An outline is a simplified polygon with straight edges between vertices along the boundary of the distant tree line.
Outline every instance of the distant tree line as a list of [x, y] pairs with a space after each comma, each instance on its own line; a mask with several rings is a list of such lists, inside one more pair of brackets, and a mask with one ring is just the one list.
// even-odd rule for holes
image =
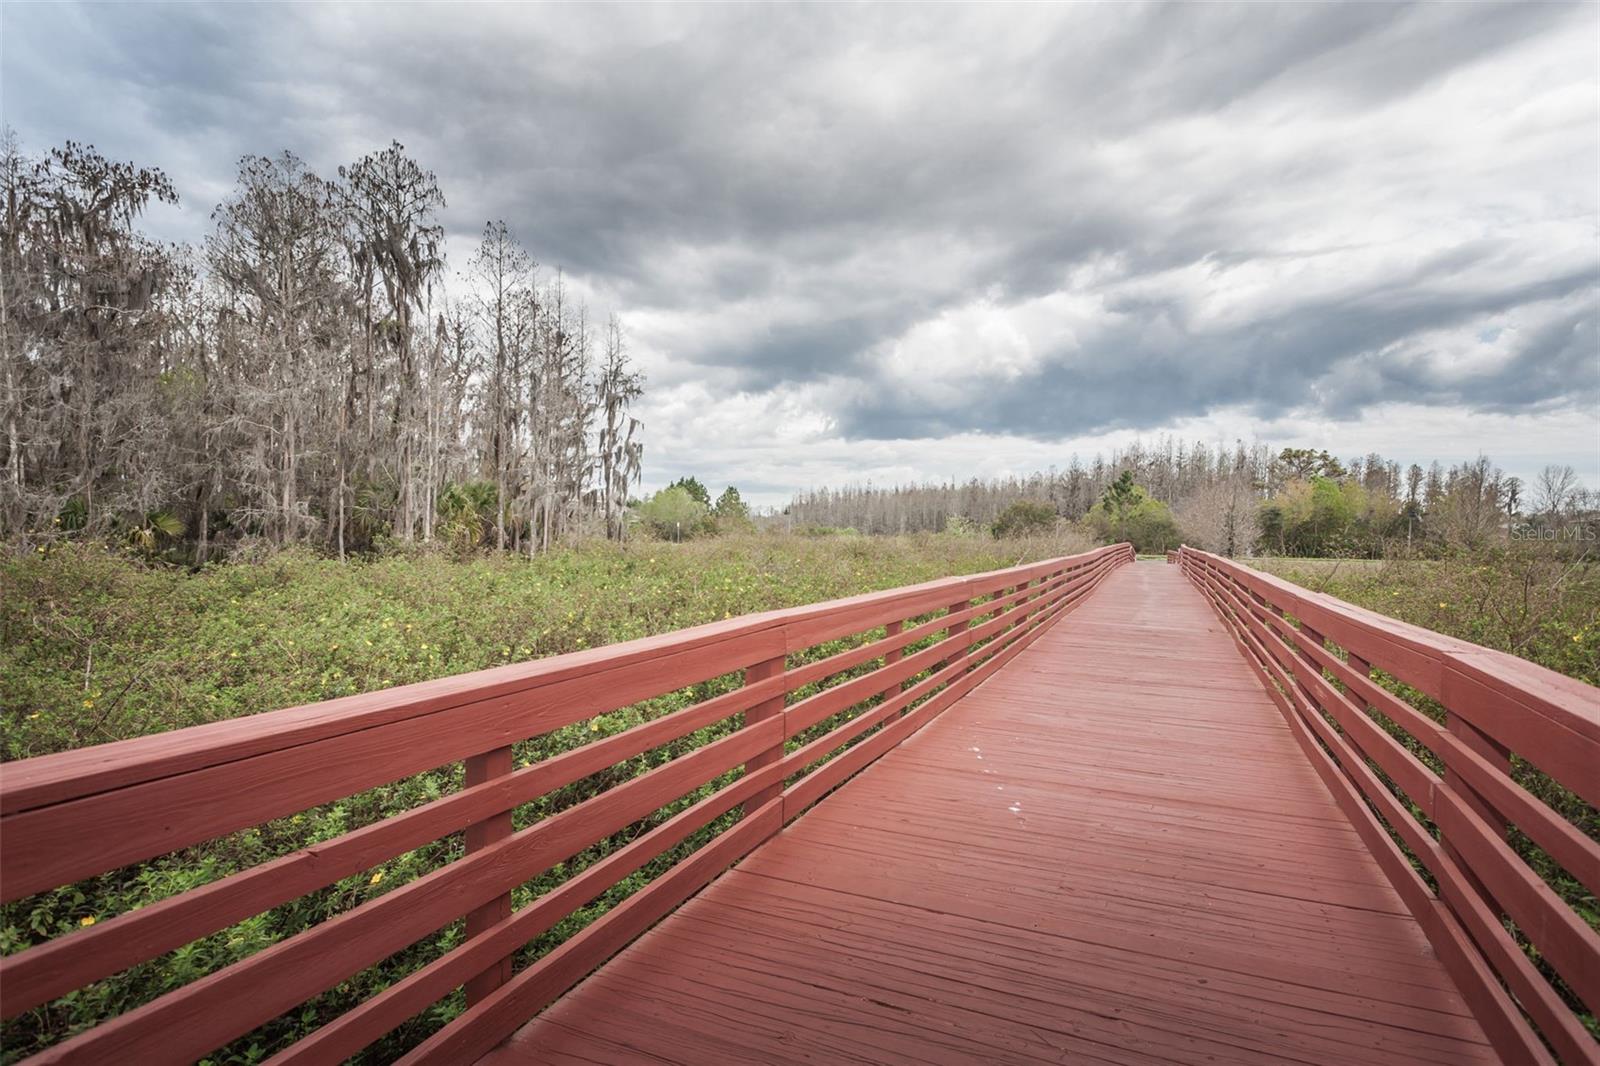
[[788, 528], [850, 528], [865, 533], [902, 533], [987, 528], [1000, 535], [1041, 528], [1043, 521], [1080, 523], [1102, 539], [1131, 539], [1143, 550], [1159, 550], [1182, 542], [1231, 555], [1261, 553], [1374, 557], [1403, 545], [1413, 552], [1435, 552], [1451, 546], [1475, 547], [1496, 539], [1540, 538], [1590, 545], [1596, 536], [1597, 494], [1583, 487], [1570, 466], [1546, 466], [1531, 485], [1505, 474], [1484, 456], [1448, 467], [1439, 462], [1405, 467], [1374, 452], [1344, 462], [1324, 450], [1286, 448], [1274, 453], [1267, 445], [1220, 447], [1163, 439], [1152, 445], [1143, 443], [1026, 477], [885, 487], [867, 485], [803, 492], [782, 511], [779, 521]]
[[640, 425], [630, 412], [643, 389], [615, 317], [597, 326], [556, 274], [543, 276], [503, 221], [486, 224], [480, 245], [446, 294], [442, 189], [397, 142], [323, 177], [290, 153], [242, 158], [235, 187], [212, 212], [212, 228], [200, 247], [157, 243], [136, 227], [149, 205], [178, 202], [174, 185], [161, 170], [108, 160], [92, 148], [71, 143], [30, 159], [8, 133], [0, 152], [4, 199], [1, 227], [0, 536], [26, 545], [68, 535], [107, 537], [204, 561], [222, 546], [309, 544], [340, 555], [388, 542], [445, 541], [533, 552], [576, 533], [621, 537], [628, 489], [641, 474]]

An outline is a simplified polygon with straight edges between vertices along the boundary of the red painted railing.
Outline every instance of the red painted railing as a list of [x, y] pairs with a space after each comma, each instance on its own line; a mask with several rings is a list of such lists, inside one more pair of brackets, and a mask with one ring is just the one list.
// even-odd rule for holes
[[[1524, 856], [1538, 854], [1546, 874], [1556, 867], [1581, 886], [1591, 909], [1600, 893], [1600, 818], [1600, 695], [1595, 688], [1514, 657], [1396, 621], [1186, 546], [1179, 565], [1209, 599], [1283, 711], [1302, 747], [1423, 928], [1497, 1050], [1509, 1062], [1535, 1062], [1600, 1063], [1600, 1044], [1586, 1031], [1569, 996], [1600, 1010], [1600, 935]], [[1586, 831], [1545, 801], [1555, 788], [1567, 790], [1558, 800], [1586, 824]], [[1565, 994], [1534, 964], [1535, 952], [1565, 985]], [[1404, 698], [1390, 687], [1391, 679], [1421, 695]], [[1522, 848], [1513, 848], [1512, 827], [1521, 834]]]
[[[10, 1018], [429, 843], [464, 833], [462, 858], [41, 1052], [38, 1062], [194, 1061], [464, 917], [465, 941], [289, 1047], [275, 1061], [337, 1064], [465, 985], [469, 1008], [411, 1053], [407, 1061], [461, 1063], [485, 1052], [725, 868], [997, 670], [1133, 554], [1123, 544], [1076, 556], [723, 622], [629, 643], [10, 764], [0, 777], [0, 893], [6, 903], [128, 866], [452, 763], [465, 763], [463, 789], [329, 840], [22, 951], [0, 961], [0, 1013]], [[524, 767], [515, 767], [513, 744], [622, 707], [742, 670], [743, 686]], [[735, 823], [538, 960], [513, 973], [513, 954], [634, 873], [726, 814], [743, 809]], [[738, 728], [515, 832], [513, 809], [701, 730], [732, 721]], [[743, 766], [743, 774], [625, 843], [515, 912], [511, 890]], [[808, 649], [855, 640], [844, 650], [806, 662]]]

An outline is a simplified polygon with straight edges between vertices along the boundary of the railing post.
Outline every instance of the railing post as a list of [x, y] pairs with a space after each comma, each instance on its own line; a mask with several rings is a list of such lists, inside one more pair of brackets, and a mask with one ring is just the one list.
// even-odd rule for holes
[[[998, 589], [988, 597], [988, 602], [992, 604], [1004, 598], [1007, 593], [1007, 588], [1003, 587]], [[999, 640], [1007, 627], [999, 626], [989, 639], [991, 647]], [[1001, 618], [1005, 612], [998, 606], [992, 612], [985, 612], [991, 616], [983, 624]], [[969, 629], [979, 623], [974, 622], [969, 623]], [[971, 649], [970, 644], [967, 650], [970, 654]]]
[[[744, 683], [747, 687], [782, 675], [786, 669], [786, 656], [782, 654], [747, 667], [744, 672]], [[744, 726], [748, 727], [781, 715], [785, 706], [785, 695], [781, 692], [775, 696], [759, 703], [744, 712]], [[780, 736], [775, 745], [752, 756], [745, 764], [744, 772], [747, 776], [782, 759], [785, 754], [785, 738]], [[781, 780], [746, 799], [743, 809], [746, 817], [783, 792], [783, 784]]]
[[[512, 747], [508, 745], [466, 759], [464, 787], [469, 788], [512, 773], [514, 766]], [[513, 811], [507, 810], [465, 827], [465, 851], [469, 855], [510, 836], [513, 831]], [[512, 974], [512, 957], [507, 955], [465, 982], [467, 1006], [471, 1007], [510, 979]], [[468, 941], [511, 916], [512, 898], [508, 892], [469, 912], [466, 917], [465, 937]]]
[[[1324, 647], [1325, 641], [1324, 635], [1312, 628], [1302, 620], [1299, 629], [1300, 636], [1305, 644], [1313, 645], [1320, 649]], [[1320, 674], [1321, 666], [1313, 655], [1304, 646], [1300, 646], [1296, 648], [1299, 657]]]
[[[969, 648], [964, 647], [953, 652], [940, 663], [941, 669], [957, 663], [968, 655]], [[946, 631], [947, 637], [953, 637], [959, 633], [963, 632], [972, 624], [968, 621], [951, 624]], [[970, 599], [951, 604], [947, 609], [947, 613], [952, 615], [958, 612], [966, 610], [970, 604]]]
[[[904, 647], [898, 647], [886, 652], [884, 656], [884, 670], [903, 659]], [[880, 694], [880, 699], [887, 700], [904, 690], [904, 683], [897, 681], [886, 687]], [[904, 623], [900, 621], [892, 621], [885, 626], [886, 638], [897, 635], [902, 632]]]
[[[1504, 778], [1511, 779], [1510, 750], [1451, 709], [1446, 708], [1446, 725], [1449, 732], [1467, 748], [1484, 759]], [[1445, 762], [1444, 783], [1446, 789], [1502, 839], [1506, 837], [1509, 826], [1507, 821], [1446, 758]], [[1485, 902], [1492, 914], [1500, 915], [1504, 912], [1473, 871], [1470, 862], [1458, 852], [1445, 828], [1441, 825], [1439, 836], [1443, 851], [1462, 873], [1471, 889]]]

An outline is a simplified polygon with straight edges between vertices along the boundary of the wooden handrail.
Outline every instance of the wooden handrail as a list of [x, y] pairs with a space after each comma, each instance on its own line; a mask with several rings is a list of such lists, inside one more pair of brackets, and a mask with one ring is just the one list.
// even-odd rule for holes
[[[1513, 777], [1512, 755], [1591, 806], [1600, 804], [1600, 690], [1507, 654], [1409, 625], [1186, 546], [1178, 560], [1188, 578], [1206, 595], [1289, 722], [1300, 744], [1424, 929], [1495, 1047], [1509, 1061], [1584, 1063], [1600, 1063], [1600, 1047], [1556, 988], [1536, 967], [1506, 925], [1509, 918], [1583, 1005], [1600, 1009], [1600, 936], [1509, 844], [1507, 827], [1514, 826], [1592, 895], [1600, 895], [1600, 844]], [[1443, 714], [1409, 702], [1383, 684], [1379, 671], [1443, 707]], [[1431, 752], [1442, 773], [1414, 754], [1405, 739]]]
[[[41, 1052], [39, 1063], [197, 1059], [455, 921], [466, 917], [466, 941], [284, 1050], [281, 1061], [338, 1063], [465, 985], [469, 1009], [414, 1052], [415, 1061], [459, 1062], [488, 1049], [729, 865], [1000, 668], [1133, 554], [1126, 544], [1070, 557], [741, 618], [604, 648], [8, 764], [0, 774], [0, 896], [9, 903], [455, 762], [467, 767], [462, 790], [334, 838], [0, 959], [0, 1014], [9, 1018], [443, 837], [466, 835], [462, 858]], [[653, 697], [742, 671], [743, 686], [519, 769], [511, 745]], [[545, 956], [515, 974], [509, 962], [516, 951], [700, 829], [742, 807], [740, 820]], [[513, 809], [719, 722], [736, 724], [725, 735], [515, 832]], [[511, 889], [742, 767], [743, 773], [514, 912]], [[817, 661], [802, 662], [816, 646], [853, 638], [865, 642]]]

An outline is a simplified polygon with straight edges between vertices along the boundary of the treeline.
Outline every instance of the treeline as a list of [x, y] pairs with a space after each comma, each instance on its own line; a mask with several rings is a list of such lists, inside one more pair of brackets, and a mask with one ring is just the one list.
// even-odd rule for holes
[[30, 159], [8, 134], [0, 156], [5, 200], [0, 226], [0, 341], [3, 345], [0, 536], [25, 545], [71, 535], [113, 538], [201, 562], [225, 546], [310, 544], [341, 556], [388, 542], [447, 540], [533, 552], [576, 533], [622, 536], [627, 490], [641, 472], [640, 424], [629, 412], [643, 390], [615, 317], [598, 326], [556, 275], [543, 277], [503, 222], [490, 223], [464, 272], [449, 276], [440, 215], [446, 201], [436, 179], [397, 143], [323, 176], [289, 153], [241, 159], [235, 188], [212, 212], [212, 229], [199, 247], [158, 243], [138, 230], [138, 219], [152, 203], [176, 204], [176, 189], [162, 170], [109, 161], [91, 147], [71, 143]]
[[1236, 481], [1249, 486], [1272, 477], [1273, 457], [1265, 445], [1227, 449], [1198, 444], [1188, 447], [1165, 438], [1154, 445], [1138, 444], [1084, 461], [1074, 455], [1066, 469], [1054, 468], [1025, 477], [885, 487], [853, 486], [836, 489], [824, 488], [798, 494], [782, 514], [796, 526], [850, 527], [865, 533], [897, 533], [944, 530], [951, 519], [986, 527], [991, 526], [1010, 504], [1024, 500], [1048, 503], [1059, 516], [1072, 521], [1083, 519], [1123, 471], [1129, 470], [1154, 498], [1169, 502], [1188, 496], [1201, 489]]
[[1008, 510], [1020, 503], [1040, 505], [1057, 521], [1080, 523], [1099, 536], [1126, 531], [1145, 550], [1162, 550], [1170, 539], [1232, 555], [1256, 553], [1377, 557], [1403, 544], [1419, 553], [1482, 544], [1492, 539], [1549, 539], [1584, 545], [1593, 541], [1600, 498], [1580, 484], [1571, 466], [1548, 465], [1529, 486], [1483, 457], [1454, 465], [1404, 466], [1373, 452], [1344, 462], [1323, 450], [1188, 444], [1165, 438], [1152, 445], [1144, 443], [1026, 477], [889, 487], [859, 486], [799, 493], [778, 519], [788, 529], [847, 528], [876, 533], [1012, 528], [1023, 515], [1036, 527], [1041, 511]]

